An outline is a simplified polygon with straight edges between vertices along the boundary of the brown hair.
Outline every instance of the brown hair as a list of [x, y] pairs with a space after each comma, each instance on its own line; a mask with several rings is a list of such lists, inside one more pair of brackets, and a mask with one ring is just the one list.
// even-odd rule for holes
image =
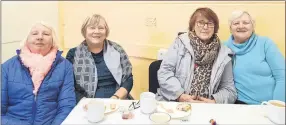
[[198, 8], [192, 15], [190, 18], [189, 25], [189, 31], [195, 30], [194, 29], [197, 19], [197, 17], [202, 16], [206, 18], [210, 21], [214, 21], [213, 22], [215, 26], [214, 27], [214, 33], [217, 33], [219, 28], [219, 20], [215, 12], [213, 11], [209, 8]]

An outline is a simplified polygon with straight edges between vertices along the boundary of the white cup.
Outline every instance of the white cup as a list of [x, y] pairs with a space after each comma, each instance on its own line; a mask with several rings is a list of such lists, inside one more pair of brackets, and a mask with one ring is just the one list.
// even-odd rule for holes
[[269, 119], [277, 124], [285, 124], [285, 102], [284, 102], [277, 100], [270, 100], [267, 102], [265, 101], [261, 103], [261, 105], [265, 105], [268, 107], [265, 107], [266, 115]]
[[141, 112], [145, 114], [149, 114], [155, 112], [157, 107], [157, 102], [155, 98], [155, 94], [150, 92], [143, 92], [142, 94], [141, 92], [140, 99], [140, 106]]
[[100, 122], [102, 119], [103, 121], [105, 109], [104, 102], [102, 101], [90, 101], [87, 105], [87, 118], [89, 122]]

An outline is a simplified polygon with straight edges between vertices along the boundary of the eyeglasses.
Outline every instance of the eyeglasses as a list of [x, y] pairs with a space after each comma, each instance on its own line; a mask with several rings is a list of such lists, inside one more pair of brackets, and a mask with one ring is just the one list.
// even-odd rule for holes
[[204, 27], [207, 23], [207, 27], [210, 28], [214, 28], [215, 24], [212, 22], [196, 21], [198, 22], [196, 22], [198, 27]]
[[140, 100], [137, 102], [131, 102], [133, 103], [129, 106], [128, 110], [129, 108], [129, 111], [137, 109], [140, 107]]

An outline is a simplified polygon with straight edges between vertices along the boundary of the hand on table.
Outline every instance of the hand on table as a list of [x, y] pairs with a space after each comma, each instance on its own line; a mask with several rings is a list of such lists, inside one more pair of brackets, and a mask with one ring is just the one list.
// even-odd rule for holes
[[179, 103], [180, 102], [184, 102], [199, 103], [216, 103], [215, 100], [202, 97], [193, 95], [183, 94], [178, 98]]
[[199, 103], [203, 103], [203, 101], [197, 100], [197, 96], [185, 94], [183, 94], [179, 97], [178, 101], [181, 102], [186, 102]]
[[205, 103], [216, 103], [214, 99], [210, 99], [202, 97], [198, 97], [198, 101], [199, 100]]
[[187, 94], [183, 94], [179, 96], [178, 101], [181, 102], [187, 102], [191, 100], [195, 99], [195, 96], [192, 96]]

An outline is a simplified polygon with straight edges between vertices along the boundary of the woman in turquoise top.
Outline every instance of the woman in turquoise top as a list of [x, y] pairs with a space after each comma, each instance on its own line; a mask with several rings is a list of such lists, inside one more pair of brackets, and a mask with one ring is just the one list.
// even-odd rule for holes
[[234, 11], [232, 15], [229, 20], [231, 35], [226, 44], [235, 54], [233, 58], [233, 64], [234, 80], [235, 84], [238, 94], [237, 104], [259, 104], [263, 101], [274, 100], [278, 100], [285, 101], [285, 60], [283, 56], [275, 44], [270, 38], [262, 36], [257, 35], [254, 31], [254, 27], [255, 25], [254, 21], [248, 12], [244, 11]]

